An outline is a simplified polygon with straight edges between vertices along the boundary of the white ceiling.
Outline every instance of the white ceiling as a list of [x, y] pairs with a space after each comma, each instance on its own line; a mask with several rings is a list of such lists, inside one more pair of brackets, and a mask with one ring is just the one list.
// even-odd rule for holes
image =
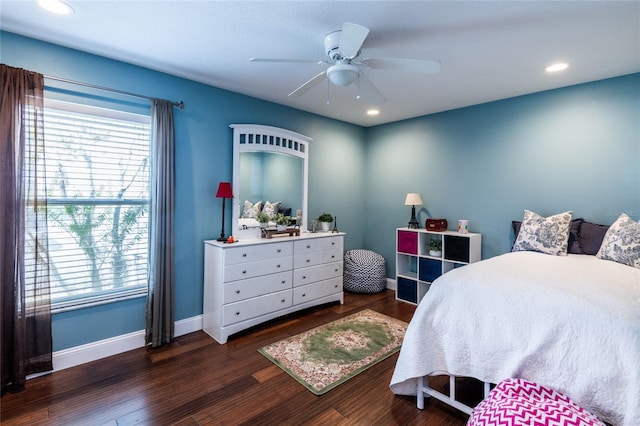
[[[1, 0], [0, 29], [138, 65], [329, 117], [364, 126], [370, 126], [559, 87], [640, 72], [640, 1], [590, 1], [297, 1], [95, 1], [65, 0], [75, 9], [71, 16], [56, 16], [41, 10], [34, 1]], [[360, 58], [395, 58], [438, 59], [442, 63], [439, 75], [422, 75], [399, 71], [364, 70], [368, 77], [388, 100], [377, 117], [366, 116], [367, 103], [355, 99], [356, 87], [329, 87], [326, 81], [300, 97], [292, 98], [288, 94], [328, 66], [311, 63], [250, 63], [250, 57], [297, 58], [325, 60], [323, 38], [328, 33], [341, 28], [344, 21], [367, 26], [371, 31], [363, 46]], [[550, 76], [541, 70], [544, 66], [559, 60], [571, 62], [570, 70]]]

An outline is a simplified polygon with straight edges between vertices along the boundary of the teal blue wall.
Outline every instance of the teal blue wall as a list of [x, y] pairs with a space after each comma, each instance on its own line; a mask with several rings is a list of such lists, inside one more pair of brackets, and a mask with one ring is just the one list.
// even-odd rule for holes
[[[309, 216], [316, 217], [324, 210], [338, 215], [343, 227], [349, 231], [345, 244], [347, 248], [362, 247], [365, 226], [362, 220], [364, 163], [363, 158], [365, 130], [361, 127], [307, 113], [143, 68], [0, 31], [1, 59], [3, 63], [49, 75], [164, 99], [185, 101], [185, 110], [175, 109], [176, 143], [176, 209], [175, 242], [176, 300], [175, 307], [176, 321], [202, 314], [203, 274], [203, 241], [219, 237], [221, 220], [221, 202], [215, 198], [218, 182], [232, 180], [232, 131], [228, 125], [235, 123], [253, 123], [285, 128], [313, 138], [309, 148], [310, 160]], [[117, 303], [56, 314], [53, 318], [54, 351], [144, 329], [144, 299]], [[231, 217], [231, 203], [227, 203], [226, 218]]]
[[[611, 224], [622, 211], [639, 221], [640, 217], [640, 74], [633, 75], [519, 97], [370, 128], [362, 128], [183, 79], [7, 33], [0, 33], [3, 63], [61, 77], [165, 99], [185, 100], [185, 110], [175, 109], [176, 129], [177, 206], [176, 217], [176, 320], [185, 319], [202, 314], [203, 240], [218, 237], [221, 219], [220, 204], [214, 197], [218, 181], [232, 181], [231, 123], [255, 123], [286, 128], [310, 136], [309, 217], [314, 218], [324, 210], [337, 216], [339, 229], [347, 232], [345, 248], [369, 248], [386, 256], [388, 276], [395, 275], [394, 256], [395, 228], [406, 226], [411, 211], [403, 204], [407, 192], [421, 192], [424, 203], [417, 216], [422, 224], [427, 217], [447, 217], [452, 228], [459, 218], [469, 219], [471, 231], [483, 233], [483, 258], [509, 251], [512, 240], [510, 220], [520, 219], [525, 208], [547, 215], [570, 209], [589, 221]], [[54, 351], [138, 330], [144, 328], [144, 301], [140, 299], [54, 315]]]
[[573, 209], [574, 215], [598, 223], [610, 224], [624, 211], [636, 220], [640, 220], [640, 73], [431, 115], [368, 129], [366, 156], [366, 223], [365, 246], [382, 254], [387, 260], [389, 277], [395, 274], [394, 260], [395, 228], [407, 226], [411, 209], [403, 205], [406, 192], [420, 192], [424, 203], [418, 214], [422, 228], [427, 217], [447, 218], [450, 229], [456, 229], [457, 219], [468, 219], [471, 232], [483, 233], [483, 257], [487, 258], [509, 251], [513, 240], [510, 224], [512, 220], [521, 220], [524, 208], [546, 215]]

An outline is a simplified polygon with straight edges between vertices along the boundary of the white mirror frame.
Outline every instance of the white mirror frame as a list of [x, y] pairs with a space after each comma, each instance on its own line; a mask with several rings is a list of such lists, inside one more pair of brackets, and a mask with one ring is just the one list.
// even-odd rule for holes
[[302, 208], [301, 231], [305, 231], [307, 227], [308, 211], [308, 167], [309, 143], [312, 139], [301, 134], [288, 130], [269, 126], [250, 124], [233, 124], [229, 126], [233, 129], [233, 190], [234, 194], [232, 216], [232, 235], [240, 237], [260, 237], [260, 229], [252, 229], [242, 230], [239, 225], [240, 203], [238, 191], [240, 187], [240, 153], [261, 151], [285, 154], [303, 159]]

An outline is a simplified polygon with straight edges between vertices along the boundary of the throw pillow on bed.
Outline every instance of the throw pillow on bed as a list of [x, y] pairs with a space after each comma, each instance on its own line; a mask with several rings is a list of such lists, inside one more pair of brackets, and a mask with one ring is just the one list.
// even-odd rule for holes
[[627, 215], [622, 213], [618, 219], [611, 225], [605, 236], [601, 246], [596, 256], [601, 259], [610, 260], [640, 269], [640, 222], [635, 222]]
[[553, 255], [567, 255], [568, 244], [570, 228], [572, 217], [572, 211], [570, 211], [547, 217], [546, 218], [526, 209], [519, 233], [513, 247], [512, 251], [535, 251]]

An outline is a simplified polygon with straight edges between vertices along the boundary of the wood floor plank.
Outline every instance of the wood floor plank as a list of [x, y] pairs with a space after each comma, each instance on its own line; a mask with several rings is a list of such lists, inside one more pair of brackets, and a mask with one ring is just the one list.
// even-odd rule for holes
[[[227, 344], [220, 345], [202, 331], [179, 337], [171, 344], [158, 349], [142, 348], [30, 380], [24, 392], [4, 395], [0, 402], [0, 421], [3, 426], [24, 425], [46, 426], [53, 425], [173, 425], [182, 426], [227, 425], [431, 425], [461, 426], [466, 424], [467, 416], [436, 401], [427, 401], [425, 410], [417, 410], [414, 397], [394, 396], [388, 388], [398, 354], [393, 355], [323, 395], [317, 397], [258, 352], [260, 347], [368, 308], [409, 323], [416, 306], [395, 300], [395, 293], [389, 290], [374, 295], [345, 294], [345, 303], [325, 305], [277, 319], [231, 336]], [[446, 387], [446, 380], [435, 383]]]

